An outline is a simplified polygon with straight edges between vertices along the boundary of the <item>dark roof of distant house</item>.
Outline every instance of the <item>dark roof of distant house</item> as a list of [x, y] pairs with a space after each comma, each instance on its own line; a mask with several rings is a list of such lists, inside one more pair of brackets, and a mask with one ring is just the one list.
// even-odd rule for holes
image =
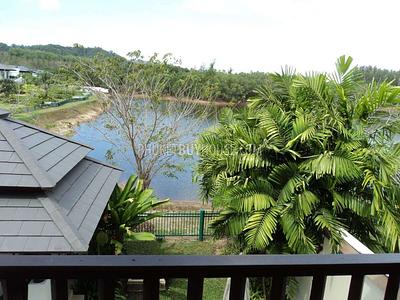
[[12, 71], [16, 70], [17, 67], [12, 65], [0, 64], [0, 70], [3, 70]]
[[21, 72], [32, 73], [37, 71], [28, 67], [22, 66], [17, 66], [16, 68]]
[[105, 163], [92, 159], [86, 155], [93, 149], [88, 146], [25, 123], [11, 119], [8, 112], [0, 110], [0, 252], [15, 253], [38, 252], [86, 252], [90, 241], [100, 219], [109, 198], [121, 174], [121, 170]]
[[25, 66], [20, 66], [12, 65], [0, 64], [0, 70], [14, 71], [19, 70], [20, 72], [27, 73], [35, 73], [39, 71]]

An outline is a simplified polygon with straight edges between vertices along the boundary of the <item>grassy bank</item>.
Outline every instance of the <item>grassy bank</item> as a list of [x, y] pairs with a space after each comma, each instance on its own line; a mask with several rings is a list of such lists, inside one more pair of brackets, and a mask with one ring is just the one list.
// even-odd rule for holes
[[[225, 242], [212, 240], [204, 241], [193, 241], [178, 239], [174, 240], [170, 240], [149, 242], [132, 242], [127, 245], [128, 254], [132, 254], [149, 255], [153, 254], [158, 255], [213, 255], [224, 254], [225, 248]], [[160, 292], [160, 299], [165, 300], [180, 300], [186, 299], [187, 283], [187, 279], [167, 279], [168, 290]], [[226, 279], [222, 278], [216, 279], [205, 279], [204, 284], [203, 299], [207, 300], [222, 299], [226, 283]]]
[[54, 107], [37, 110], [31, 112], [14, 114], [13, 118], [33, 124], [43, 128], [45, 128], [60, 134], [69, 135], [73, 134], [74, 128], [76, 126], [80, 123], [89, 121], [101, 114], [102, 110], [100, 103], [96, 98], [90, 97], [88, 100], [70, 103], [64, 105], [59, 107]]

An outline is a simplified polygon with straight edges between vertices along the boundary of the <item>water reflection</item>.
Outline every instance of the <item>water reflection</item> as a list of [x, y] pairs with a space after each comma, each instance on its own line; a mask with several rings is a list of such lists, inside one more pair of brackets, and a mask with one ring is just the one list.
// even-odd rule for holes
[[[202, 109], [200, 106], [198, 113], [194, 110], [191, 116], [181, 120], [183, 126], [192, 122], [199, 123], [195, 130], [182, 137], [181, 141], [176, 145], [170, 145], [173, 150], [188, 153], [193, 153], [192, 156], [184, 158], [174, 154], [174, 162], [179, 163], [183, 167], [181, 171], [174, 173], [176, 178], [171, 177], [164, 174], [157, 174], [152, 181], [151, 186], [155, 191], [156, 195], [161, 198], [169, 198], [172, 200], [198, 200], [198, 194], [199, 188], [197, 184], [192, 182], [193, 172], [197, 159], [195, 152], [190, 145], [201, 131], [211, 126], [216, 123], [217, 110], [215, 107], [208, 117], [199, 119]], [[106, 141], [102, 133], [107, 125], [107, 119], [105, 115], [101, 115], [96, 120], [86, 123], [80, 124], [76, 129], [74, 139], [88, 144], [96, 149], [89, 154], [96, 159], [105, 160], [109, 149], [114, 147]], [[134, 172], [134, 168], [125, 158], [123, 154], [114, 151], [113, 163], [125, 170], [120, 181], [126, 181], [129, 176]], [[144, 111], [143, 116], [151, 116]], [[144, 122], [151, 122], [145, 117]], [[164, 108], [160, 106], [161, 113]]]

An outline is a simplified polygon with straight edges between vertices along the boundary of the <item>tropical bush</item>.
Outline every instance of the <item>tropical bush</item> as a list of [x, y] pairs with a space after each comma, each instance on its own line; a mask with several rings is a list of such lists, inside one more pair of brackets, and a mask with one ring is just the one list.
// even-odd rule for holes
[[11, 94], [15, 94], [17, 91], [17, 84], [12, 80], [6, 79], [4, 79], [0, 81], [0, 93], [2, 93], [6, 96], [10, 96]]
[[336, 73], [332, 75], [314, 73], [306, 75], [300, 75], [289, 69], [270, 76], [268, 84], [258, 90], [258, 96], [248, 102], [248, 107], [241, 111], [226, 110], [222, 114], [218, 125], [201, 135], [198, 141], [200, 159], [198, 169], [204, 199], [224, 209], [213, 224], [216, 233], [236, 238], [245, 252], [268, 253], [318, 253], [328, 243], [332, 252], [337, 252], [342, 241], [342, 231], [347, 230], [359, 238], [375, 251], [398, 251], [400, 244], [400, 214], [399, 210], [400, 192], [397, 177], [400, 165], [400, 148], [393, 138], [399, 131], [398, 110], [393, 108], [400, 100], [400, 90], [386, 82], [365, 84], [359, 71], [351, 66], [352, 58], [342, 56], [336, 62]]
[[115, 188], [109, 200], [105, 214], [98, 228], [95, 242], [99, 253], [105, 252], [109, 252], [117, 254], [124, 252], [124, 243], [128, 241], [135, 240], [143, 241], [150, 240], [156, 240], [154, 234], [147, 232], [136, 232], [135, 229], [136, 226], [160, 215], [158, 212], [152, 212], [156, 207], [169, 201], [169, 200], [159, 201], [153, 194], [153, 190], [148, 188], [144, 188], [143, 180], [138, 179], [137, 175], [131, 175], [123, 189], [118, 184]]

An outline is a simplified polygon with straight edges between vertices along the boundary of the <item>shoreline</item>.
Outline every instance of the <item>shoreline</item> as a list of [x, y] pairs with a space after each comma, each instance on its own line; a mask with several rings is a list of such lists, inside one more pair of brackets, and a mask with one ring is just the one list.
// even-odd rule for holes
[[24, 121], [46, 129], [55, 133], [69, 137], [73, 135], [76, 127], [82, 123], [89, 122], [96, 119], [98, 117], [104, 112], [101, 104], [98, 99], [92, 98], [89, 100], [67, 104], [59, 107], [42, 109], [27, 113], [20, 113], [13, 116], [16, 119]]
[[207, 203], [204, 203], [200, 200], [177, 200], [171, 199], [169, 202], [162, 205], [155, 209], [157, 211], [165, 212], [170, 211], [198, 211], [202, 209], [209, 211], [215, 211], [215, 210], [212, 206], [211, 202]]
[[192, 103], [202, 105], [208, 105], [216, 107], [232, 107], [236, 106], [240, 104], [240, 102], [234, 103], [236, 102], [220, 101], [216, 101], [218, 100], [212, 101], [198, 99], [194, 99], [184, 98], [179, 99], [175, 97], [170, 96], [166, 96], [161, 100], [167, 101], [171, 101], [187, 103]]
[[[92, 96], [89, 100], [67, 104], [59, 107], [42, 109], [26, 113], [19, 113], [14, 115], [15, 118], [47, 129], [61, 135], [69, 136], [73, 135], [76, 127], [83, 123], [92, 121], [101, 115], [104, 111], [101, 104], [101, 97]], [[187, 103], [193, 103], [201, 105], [209, 105], [215, 107], [234, 107], [242, 104], [239, 102], [237, 103], [225, 101], [210, 101], [198, 99], [193, 99], [183, 98], [179, 99], [171, 96], [164, 96], [161, 101], [171, 101]], [[138, 98], [144, 95], [137, 95]]]
[[[162, 96], [160, 100], [163, 101], [172, 101], [184, 103], [190, 103], [202, 105], [207, 106], [207, 105], [217, 107], [228, 107], [243, 106], [243, 102], [242, 101], [232, 102], [234, 101], [216, 100], [211, 100], [193, 99], [182, 97], [184, 98], [178, 98], [171, 96]], [[148, 98], [143, 95], [144, 94], [135, 94], [134, 96], [139, 100], [143, 100]]]
[[[44, 127], [49, 130], [61, 135], [72, 136], [75, 131], [75, 127], [79, 126], [80, 124], [92, 121], [99, 117], [104, 111], [100, 102], [102, 97], [96, 97], [96, 99], [87, 100], [87, 102], [77, 102], [70, 106], [66, 105], [58, 108], [49, 108], [27, 113], [32, 115], [28, 121], [36, 125]], [[238, 103], [223, 101], [210, 101], [198, 99], [193, 99], [183, 98], [179, 99], [171, 96], [164, 96], [161, 101], [171, 101], [187, 103], [193, 103], [201, 105], [209, 105], [215, 107], [234, 107], [242, 104], [239, 101]], [[17, 118], [25, 114], [19, 114], [15, 116]], [[92, 104], [89, 108], [87, 104]], [[25, 117], [20, 119], [25, 121]]]

